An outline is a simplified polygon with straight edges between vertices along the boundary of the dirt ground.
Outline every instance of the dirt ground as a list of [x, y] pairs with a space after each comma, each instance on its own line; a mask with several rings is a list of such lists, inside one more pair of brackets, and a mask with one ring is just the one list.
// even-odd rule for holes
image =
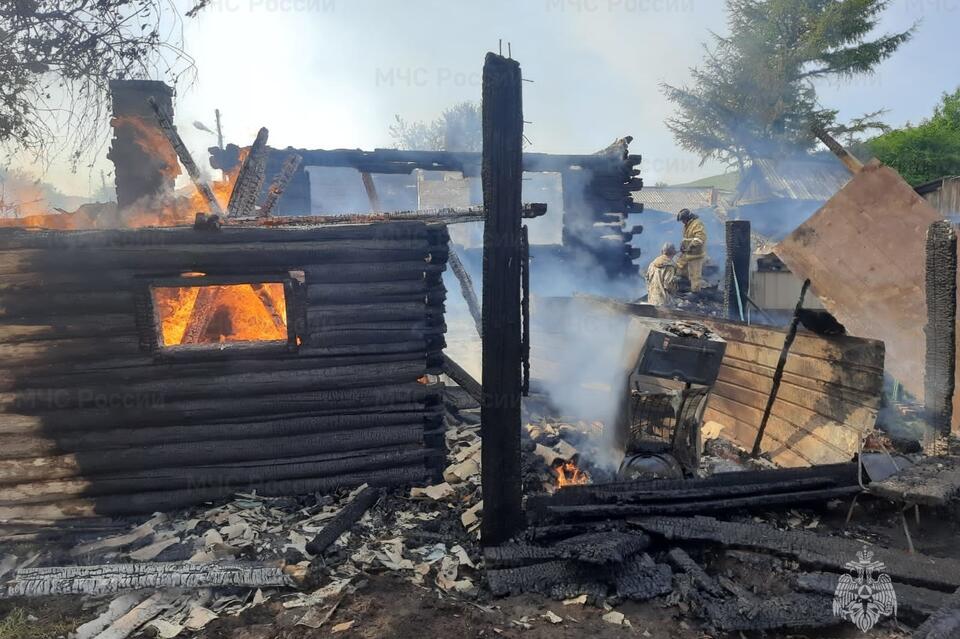
[[[576, 604], [566, 605], [536, 596], [511, 597], [486, 603], [468, 602], [441, 595], [432, 589], [418, 587], [391, 574], [366, 577], [357, 591], [346, 597], [323, 627], [315, 629], [294, 625], [304, 609], [285, 610], [279, 600], [253, 608], [238, 617], [229, 617], [215, 620], [201, 633], [190, 636], [206, 639], [315, 639], [334, 636], [346, 639], [426, 639], [436, 637], [463, 639], [510, 637], [529, 639], [561, 639], [587, 637], [594, 639], [615, 639], [626, 637], [673, 639], [716, 636], [705, 631], [699, 622], [684, 614], [683, 608], [661, 602], [625, 603], [617, 607], [631, 623], [630, 627], [614, 625], [603, 620], [604, 609]], [[77, 598], [62, 597], [38, 601], [9, 601], [0, 606], [0, 612], [5, 620], [14, 615], [19, 625], [0, 623], [0, 639], [56, 639], [92, 616]], [[768, 633], [765, 637], [829, 637], [847, 639], [865, 636], [852, 625], [810, 633]], [[910, 636], [888, 621], [870, 632], [869, 636], [884, 639]], [[332, 627], [354, 621], [349, 629], [332, 634]], [[560, 623], [551, 623], [544, 615], [549, 611], [562, 618]], [[32, 615], [36, 621], [20, 623]]]

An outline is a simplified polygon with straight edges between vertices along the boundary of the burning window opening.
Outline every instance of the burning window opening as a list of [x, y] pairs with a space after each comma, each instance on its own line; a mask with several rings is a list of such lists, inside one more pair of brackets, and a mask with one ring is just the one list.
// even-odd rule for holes
[[248, 342], [288, 342], [286, 294], [282, 282], [240, 284], [165, 286], [152, 287], [151, 292], [157, 320], [159, 346], [163, 347]]

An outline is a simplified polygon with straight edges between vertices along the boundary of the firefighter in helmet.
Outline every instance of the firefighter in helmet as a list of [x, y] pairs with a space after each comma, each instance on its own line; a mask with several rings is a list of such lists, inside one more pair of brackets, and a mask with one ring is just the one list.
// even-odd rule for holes
[[671, 243], [665, 243], [661, 250], [661, 254], [650, 263], [646, 272], [647, 292], [647, 304], [659, 306], [666, 306], [670, 304], [676, 288], [676, 275], [677, 267], [673, 260], [677, 252], [675, 246]]
[[688, 209], [684, 208], [677, 214], [677, 220], [683, 224], [682, 239], [680, 246], [680, 255], [676, 261], [679, 272], [689, 278], [691, 291], [696, 292], [700, 291], [703, 287], [702, 271], [706, 255], [705, 247], [707, 239], [705, 227], [698, 217]]

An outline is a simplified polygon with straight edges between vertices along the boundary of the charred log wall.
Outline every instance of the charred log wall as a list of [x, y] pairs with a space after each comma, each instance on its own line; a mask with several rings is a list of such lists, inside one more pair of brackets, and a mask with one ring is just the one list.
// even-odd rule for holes
[[[211, 233], [181, 228], [83, 232], [27, 232], [5, 228], [0, 239], [0, 520], [47, 520], [103, 514], [116, 515], [171, 509], [251, 489], [263, 494], [292, 494], [359, 484], [381, 485], [422, 481], [432, 474], [442, 442], [439, 388], [420, 382], [441, 370], [445, 328], [442, 272], [446, 264], [448, 236], [444, 225], [400, 222], [337, 227], [289, 229], [233, 228]], [[245, 282], [269, 278], [285, 280], [289, 342], [260, 347], [211, 345], [205, 348], [161, 347], [150, 289], [188, 272], [221, 282]]]
[[629, 246], [633, 233], [625, 227], [629, 214], [642, 212], [642, 205], [633, 201], [632, 193], [642, 189], [642, 179], [637, 176], [640, 171], [634, 168], [640, 161], [640, 156], [628, 154], [630, 137], [619, 140], [596, 155], [605, 161], [593, 163], [590, 168], [579, 167], [561, 172], [564, 211], [562, 241], [565, 247], [593, 260], [611, 278], [637, 275], [637, 267], [633, 260], [639, 258], [639, 250]]
[[[601, 266], [609, 277], [636, 276], [639, 249], [630, 246], [631, 237], [643, 231], [641, 226], [626, 227], [628, 215], [642, 212], [642, 204], [633, 201], [633, 194], [642, 188], [642, 179], [638, 177], [641, 156], [629, 154], [630, 137], [624, 137], [600, 152], [590, 155], [567, 155], [528, 153], [522, 155], [523, 172], [553, 172], [561, 174], [564, 201], [563, 242], [567, 258]], [[303, 158], [303, 163], [277, 204], [279, 215], [303, 215], [309, 213], [311, 205], [309, 177], [304, 167], [351, 167], [362, 173], [381, 174], [408, 174], [415, 169], [438, 171], [460, 171], [466, 178], [480, 175], [481, 154], [474, 152], [420, 151], [385, 149], [366, 151], [351, 149], [325, 150], [269, 148], [267, 158], [267, 175], [276, 175], [289, 154], [295, 153]], [[223, 149], [214, 146], [209, 149], [211, 167], [231, 171], [240, 163], [240, 146], [229, 144]], [[267, 197], [265, 189], [260, 197]]]

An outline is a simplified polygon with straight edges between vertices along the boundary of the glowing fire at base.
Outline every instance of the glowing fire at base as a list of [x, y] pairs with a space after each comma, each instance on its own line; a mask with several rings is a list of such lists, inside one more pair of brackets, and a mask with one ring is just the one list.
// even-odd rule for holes
[[576, 459], [566, 460], [557, 459], [554, 463], [552, 469], [556, 477], [556, 487], [560, 488], [571, 485], [581, 485], [590, 483], [591, 479], [588, 473], [577, 466]]

